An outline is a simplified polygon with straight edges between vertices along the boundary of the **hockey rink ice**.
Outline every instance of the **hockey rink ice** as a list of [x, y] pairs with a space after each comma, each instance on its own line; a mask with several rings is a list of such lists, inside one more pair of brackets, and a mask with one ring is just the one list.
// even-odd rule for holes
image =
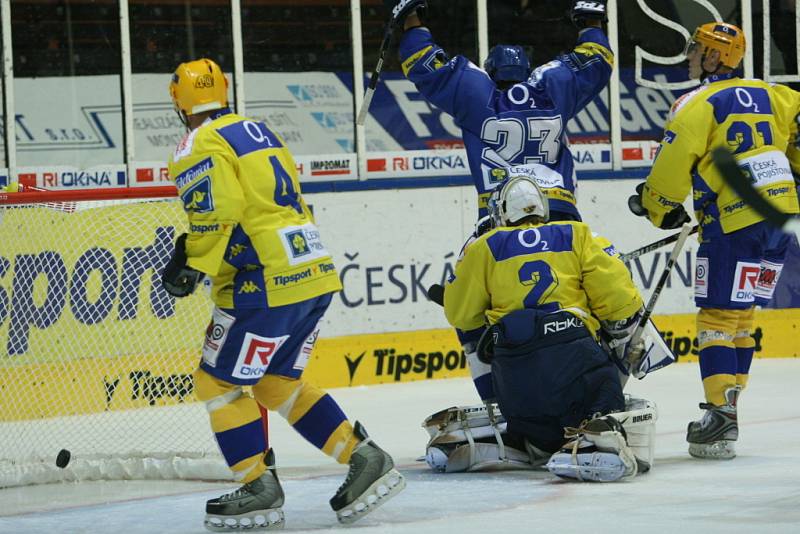
[[[800, 359], [756, 359], [753, 364], [751, 386], [743, 393], [739, 407], [740, 435], [737, 458], [731, 461], [702, 461], [689, 457], [684, 439], [687, 421], [699, 416], [702, 393], [697, 364], [676, 364], [628, 385], [627, 392], [654, 400], [659, 407], [655, 468], [649, 473], [624, 482], [600, 484], [564, 482], [545, 472], [526, 471], [447, 475], [432, 473], [423, 462], [415, 461], [423, 452], [427, 434], [419, 425], [428, 414], [451, 405], [476, 404], [477, 397], [467, 379], [456, 379], [331, 390], [351, 419], [360, 419], [377, 442], [394, 456], [409, 485], [403, 493], [351, 527], [339, 526], [328, 502], [347, 472], [304, 441], [278, 415], [272, 418], [271, 437], [286, 498], [286, 531], [340, 531], [350, 529], [365, 533], [525, 533], [529, 532], [588, 533], [733, 533], [800, 533], [800, 406], [798, 390]], [[125, 481], [53, 484], [0, 490], [0, 532], [32, 534], [56, 533], [173, 534], [206, 532], [202, 524], [205, 502], [236, 485], [216, 483], [157, 481]]]

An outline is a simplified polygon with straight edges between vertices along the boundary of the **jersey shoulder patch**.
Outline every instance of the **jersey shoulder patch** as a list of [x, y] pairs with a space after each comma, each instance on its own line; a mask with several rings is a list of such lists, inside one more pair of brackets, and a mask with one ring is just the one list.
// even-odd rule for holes
[[190, 155], [192, 151], [195, 139], [198, 133], [202, 127], [193, 130], [185, 135], [182, 140], [178, 144], [173, 155], [173, 161], [177, 162], [181, 159]]
[[673, 104], [671, 108], [669, 113], [668, 122], [674, 119], [680, 110], [684, 108], [690, 101], [694, 100], [696, 96], [707, 88], [706, 86], [701, 86], [680, 96]]

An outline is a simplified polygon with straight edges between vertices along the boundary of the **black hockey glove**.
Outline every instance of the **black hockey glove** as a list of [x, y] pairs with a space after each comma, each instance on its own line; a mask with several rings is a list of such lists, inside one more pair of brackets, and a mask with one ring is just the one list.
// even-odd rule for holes
[[416, 10], [422, 10], [427, 7], [426, 0], [384, 0], [384, 5], [391, 16], [390, 23], [395, 26], [402, 28], [406, 17]]
[[[662, 219], [661, 224], [657, 226], [662, 229], [674, 229], [679, 228], [692, 219], [681, 204], [670, 211], [666, 213]], [[649, 218], [649, 214], [647, 210], [643, 205], [642, 200], [642, 194], [645, 183], [639, 183], [636, 188], [636, 194], [629, 197], [628, 204], [630, 211], [636, 215]]]
[[570, 12], [570, 18], [575, 26], [581, 29], [586, 27], [588, 21], [592, 21], [604, 23], [608, 23], [606, 0], [596, 0], [594, 1], [576, 0]]
[[175, 249], [171, 258], [165, 267], [162, 276], [162, 284], [165, 290], [171, 295], [175, 297], [184, 297], [191, 294], [202, 277], [202, 273], [187, 266], [187, 258], [185, 250], [185, 243], [188, 235], [185, 233], [179, 236], [175, 243]]

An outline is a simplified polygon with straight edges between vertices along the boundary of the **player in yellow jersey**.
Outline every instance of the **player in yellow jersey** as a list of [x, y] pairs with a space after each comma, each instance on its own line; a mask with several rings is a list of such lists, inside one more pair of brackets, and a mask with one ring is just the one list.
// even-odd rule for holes
[[[630, 412], [622, 413], [626, 408], [618, 368], [597, 340], [602, 327], [623, 345], [630, 340], [640, 317], [642, 299], [623, 263], [607, 254], [594, 238], [587, 224], [574, 221], [548, 222], [548, 201], [534, 180], [522, 174], [504, 180], [490, 197], [489, 208], [497, 226], [467, 246], [455, 269], [454, 278], [444, 287], [444, 312], [451, 325], [464, 331], [488, 325], [478, 353], [484, 361], [490, 361], [495, 394], [509, 433], [525, 437], [525, 448], [530, 455], [547, 461], [550, 472], [573, 479], [609, 481], [636, 474], [639, 467], [636, 458], [648, 465], [652, 458], [652, 436], [632, 450], [624, 436], [644, 429], [620, 428], [623, 424], [644, 423], [651, 428], [656, 414], [653, 405], [642, 400], [635, 409], [639, 417], [632, 417]], [[572, 428], [570, 452], [557, 452], [564, 444], [565, 427]]]
[[784, 86], [737, 77], [734, 72], [744, 56], [746, 43], [741, 29], [730, 24], [713, 22], [698, 27], [686, 46], [690, 78], [702, 80], [701, 87], [680, 97], [672, 106], [659, 152], [646, 181], [628, 203], [636, 215], [644, 215], [659, 228], [676, 228], [689, 218], [681, 204], [693, 190], [694, 211], [700, 226], [700, 245], [697, 253], [694, 296], [699, 310], [697, 321], [700, 367], [706, 402], [699, 405], [706, 411], [701, 419], [689, 424], [687, 434], [690, 455], [703, 458], [733, 458], [738, 435], [737, 400], [747, 381], [755, 344], [750, 334], [754, 319], [754, 306], [768, 303], [779, 278], [790, 237], [772, 228], [729, 187], [713, 164], [711, 154], [716, 147], [727, 147], [764, 197], [785, 213], [798, 213], [798, 199], [792, 172], [800, 172], [800, 159], [796, 150], [797, 118], [800, 107], [800, 94]]
[[[190, 294], [204, 275], [211, 279], [215, 307], [206, 334], [200, 365], [193, 375], [196, 395], [208, 408], [212, 428], [224, 458], [243, 487], [207, 502], [205, 526], [213, 531], [280, 528], [283, 524], [283, 493], [275, 473], [274, 455], [266, 440], [258, 405], [279, 412], [303, 437], [340, 463], [351, 464], [347, 478], [330, 503], [342, 523], [355, 521], [399, 492], [405, 485], [390, 456], [373, 443], [359, 423], [351, 424], [332, 397], [301, 379], [319, 332], [319, 321], [341, 285], [336, 270], [302, 195], [293, 158], [281, 138], [264, 124], [235, 114], [228, 108], [227, 79], [214, 61], [202, 59], [178, 65], [169, 87], [173, 103], [188, 131], [169, 161], [169, 174], [176, 184], [189, 220], [189, 232], [177, 238], [175, 252], [162, 277], [167, 292], [178, 298]], [[253, 397], [243, 391], [242, 386], [252, 386]]]

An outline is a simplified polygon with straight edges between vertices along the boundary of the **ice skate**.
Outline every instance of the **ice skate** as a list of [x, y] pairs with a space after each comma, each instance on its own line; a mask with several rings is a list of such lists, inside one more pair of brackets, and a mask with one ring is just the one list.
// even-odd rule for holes
[[274, 454], [271, 448], [264, 459], [268, 469], [260, 477], [232, 492], [211, 500], [207, 501], [206, 508], [205, 527], [212, 532], [227, 532], [243, 530], [249, 530], [253, 531], [264, 530], [282, 529], [284, 524], [284, 515], [281, 507], [284, 502], [284, 494], [276, 474]]
[[725, 396], [727, 401], [726, 405], [718, 406], [707, 403], [700, 403], [699, 408], [706, 410], [702, 418], [697, 421], [690, 422], [687, 429], [687, 441], [689, 445], [689, 452], [691, 456], [704, 459], [731, 459], [736, 457], [735, 444], [738, 438], [737, 402], [740, 389], [738, 387], [726, 389]]
[[586, 421], [578, 428], [567, 428], [565, 436], [574, 439], [565, 445], [561, 451], [553, 454], [546, 466], [550, 472], [562, 478], [584, 481], [609, 482], [636, 475], [638, 470], [637, 460], [627, 443], [624, 427], [613, 417], [605, 416]]
[[400, 492], [405, 486], [405, 479], [394, 467], [393, 459], [372, 441], [360, 423], [356, 421], [354, 429], [355, 436], [361, 441], [354, 450], [349, 462], [350, 468], [346, 479], [329, 503], [336, 513], [340, 523], [352, 523], [369, 513]]

